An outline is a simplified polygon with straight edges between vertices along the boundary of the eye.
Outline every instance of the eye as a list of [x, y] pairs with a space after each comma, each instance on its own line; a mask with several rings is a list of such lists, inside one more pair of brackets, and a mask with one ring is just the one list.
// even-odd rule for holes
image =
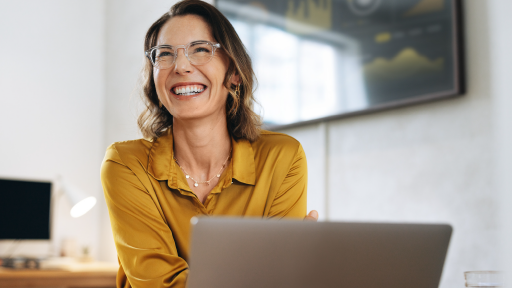
[[210, 53], [210, 50], [208, 48], [204, 47], [198, 47], [193, 49], [194, 53]]
[[154, 59], [157, 61], [166, 61], [175, 57], [174, 54], [174, 50], [170, 48], [166, 47], [161, 47], [163, 48], [159, 48], [154, 51]]
[[194, 43], [194, 44], [190, 46], [189, 50], [191, 53], [192, 54], [204, 55], [211, 54], [212, 48], [208, 43]]
[[157, 56], [158, 58], [163, 57], [174, 56], [174, 53], [173, 53], [169, 51], [162, 51], [158, 53]]

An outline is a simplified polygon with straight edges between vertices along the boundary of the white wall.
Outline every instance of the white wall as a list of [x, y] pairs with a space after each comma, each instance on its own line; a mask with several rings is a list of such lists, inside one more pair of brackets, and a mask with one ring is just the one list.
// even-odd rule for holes
[[[97, 197], [102, 195], [99, 179], [99, 168], [104, 148], [103, 140], [104, 74], [104, 12], [103, 1], [97, 0], [69, 1], [65, 0], [0, 1], [0, 124], [0, 178], [15, 178], [52, 180], [59, 174], [70, 183], [88, 193]], [[91, 245], [93, 255], [98, 257], [99, 235], [98, 227], [100, 213], [97, 207], [82, 217], [75, 219], [69, 216], [70, 203], [63, 196], [57, 200], [52, 233], [55, 248], [59, 247], [63, 237], [77, 238], [79, 246]], [[28, 254], [46, 255], [52, 245], [47, 241], [32, 241], [18, 246], [18, 251]], [[0, 252], [4, 253], [11, 242], [0, 241]]]
[[510, 14], [512, 11], [512, 1], [506, 0], [494, 0], [490, 2], [490, 11], [492, 16], [490, 20], [491, 28], [490, 38], [491, 48], [491, 62], [494, 67], [492, 75], [493, 107], [493, 118], [495, 137], [495, 164], [496, 190], [499, 194], [500, 204], [500, 222], [503, 233], [500, 238], [502, 242], [502, 255], [503, 265], [508, 275], [508, 284], [512, 278], [512, 248], [510, 244], [512, 241], [512, 227], [509, 220], [512, 219], [512, 179], [511, 175], [512, 167], [512, 114], [510, 113], [512, 105], [512, 99], [511, 95], [512, 87], [512, 83], [510, 77], [510, 67], [512, 67], [512, 55], [509, 50], [512, 46], [512, 39], [510, 36]]
[[[464, 287], [463, 271], [499, 269], [499, 239], [498, 218], [499, 198], [493, 186], [493, 135], [492, 108], [490, 62], [488, 1], [474, 0], [465, 0], [466, 39], [468, 90], [467, 94], [460, 98], [388, 111], [283, 131], [296, 137], [304, 144], [309, 166], [309, 194], [316, 193], [325, 186], [323, 199], [328, 199], [327, 206], [317, 206], [310, 202], [310, 209], [320, 208], [326, 220], [338, 221], [442, 222], [452, 224], [454, 231], [441, 284], [441, 288]], [[326, 171], [326, 166], [328, 173], [326, 179], [317, 171]], [[326, 151], [327, 156], [322, 159], [319, 151]], [[322, 138], [317, 135], [328, 134]]]

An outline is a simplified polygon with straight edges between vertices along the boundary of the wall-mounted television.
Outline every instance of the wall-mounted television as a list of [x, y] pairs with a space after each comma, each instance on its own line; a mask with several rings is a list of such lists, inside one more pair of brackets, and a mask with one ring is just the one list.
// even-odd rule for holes
[[50, 240], [51, 205], [52, 182], [46, 182], [30, 181], [7, 179], [0, 179], [0, 240], [8, 239], [29, 240]]
[[216, 6], [232, 23], [250, 54], [258, 81], [256, 97], [263, 109], [264, 122], [267, 127], [278, 127], [308, 123], [370, 112], [456, 96], [464, 93], [462, 40], [461, 0], [215, 0]]

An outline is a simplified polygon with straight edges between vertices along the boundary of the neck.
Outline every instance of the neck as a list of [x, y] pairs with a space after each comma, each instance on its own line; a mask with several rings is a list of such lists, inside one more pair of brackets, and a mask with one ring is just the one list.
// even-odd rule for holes
[[231, 140], [227, 128], [227, 123], [225, 115], [219, 115], [213, 118], [193, 120], [186, 120], [174, 119], [173, 126], [174, 153], [180, 164], [185, 167], [189, 173], [195, 176], [207, 176], [216, 173], [222, 165], [229, 153], [231, 148]]

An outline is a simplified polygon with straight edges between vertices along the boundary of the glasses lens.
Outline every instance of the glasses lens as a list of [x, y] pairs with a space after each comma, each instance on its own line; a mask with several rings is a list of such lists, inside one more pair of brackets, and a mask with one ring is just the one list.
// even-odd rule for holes
[[159, 48], [152, 50], [151, 57], [151, 62], [152, 60], [154, 66], [158, 69], [166, 69], [172, 67], [173, 62], [174, 64], [175, 53], [174, 49], [165, 47], [161, 48]]
[[213, 47], [211, 44], [204, 42], [196, 42], [198, 43], [193, 43], [188, 49], [188, 55], [190, 60], [193, 64], [198, 65], [204, 64], [210, 61], [213, 56]]

